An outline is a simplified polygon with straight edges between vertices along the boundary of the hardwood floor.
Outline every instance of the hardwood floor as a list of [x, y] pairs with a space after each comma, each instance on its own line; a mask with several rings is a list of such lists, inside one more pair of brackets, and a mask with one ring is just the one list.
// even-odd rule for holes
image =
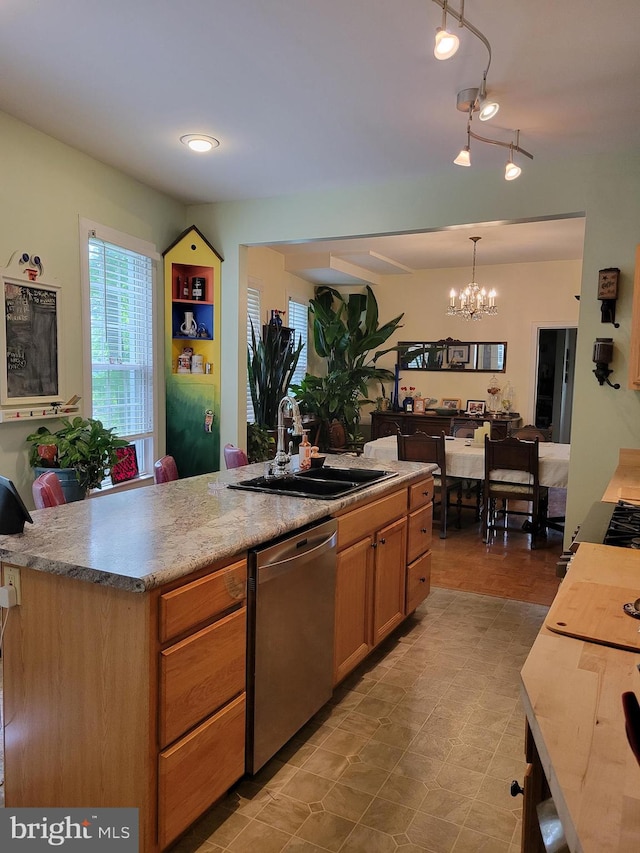
[[[545, 605], [550, 605], [557, 591], [560, 580], [556, 577], [556, 564], [563, 550], [563, 535], [555, 530], [548, 531], [546, 540], [541, 538], [533, 551], [530, 547], [530, 537], [519, 529], [520, 520], [510, 524], [510, 532], [503, 536], [496, 534], [492, 542], [486, 546], [482, 541], [479, 521], [475, 523], [473, 508], [463, 510], [461, 530], [457, 530], [450, 515], [446, 539], [439, 539], [439, 521], [435, 518], [432, 551], [432, 586], [460, 590]], [[550, 489], [549, 516], [564, 515], [566, 496], [566, 490]]]

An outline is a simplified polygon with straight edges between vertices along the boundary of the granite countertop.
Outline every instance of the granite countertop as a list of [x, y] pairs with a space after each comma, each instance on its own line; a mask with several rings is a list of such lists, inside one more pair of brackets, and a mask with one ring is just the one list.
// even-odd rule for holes
[[436, 466], [425, 463], [397, 462], [338, 456], [328, 462], [333, 467], [375, 468], [397, 472], [398, 476], [345, 497], [328, 501], [228, 489], [224, 485], [263, 474], [265, 465], [259, 464], [96, 497], [54, 508], [32, 511], [33, 525], [27, 523], [22, 534], [0, 536], [0, 559], [16, 565], [137, 592], [143, 592], [184, 576], [217, 560], [228, 558], [356, 504], [363, 499], [381, 495], [420, 474], [428, 475]]

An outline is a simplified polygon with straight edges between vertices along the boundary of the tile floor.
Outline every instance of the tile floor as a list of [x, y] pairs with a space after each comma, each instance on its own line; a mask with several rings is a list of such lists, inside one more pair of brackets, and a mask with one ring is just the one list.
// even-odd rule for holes
[[174, 847], [174, 853], [246, 853], [420, 853], [515, 853], [519, 850], [521, 798], [511, 799], [508, 786], [515, 777], [522, 783], [524, 716], [519, 703], [519, 672], [546, 613], [547, 606], [464, 592], [437, 588], [406, 623], [334, 693], [334, 699], [253, 779], [244, 779]]

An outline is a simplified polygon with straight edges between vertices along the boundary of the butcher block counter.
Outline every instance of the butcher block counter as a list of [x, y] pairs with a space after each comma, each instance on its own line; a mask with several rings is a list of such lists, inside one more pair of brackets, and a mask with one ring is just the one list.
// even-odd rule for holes
[[[338, 518], [339, 538], [354, 530], [361, 541], [374, 541], [374, 526], [396, 530], [394, 557], [374, 564], [395, 573], [397, 620], [387, 619], [391, 630], [428, 594], [434, 465], [382, 461], [375, 466], [397, 475], [339, 499], [319, 500], [230, 489], [226, 485], [264, 473], [260, 464], [109, 495], [36, 512], [22, 534], [0, 537], [0, 562], [19, 569], [22, 602], [8, 611], [2, 654], [4, 685], [5, 802], [7, 807], [138, 807], [141, 853], [163, 851], [244, 774], [246, 682], [247, 551], [328, 516]], [[342, 455], [331, 460], [334, 467], [371, 468], [370, 461]], [[342, 606], [347, 617], [353, 596]], [[363, 655], [375, 646], [372, 639]]]
[[[537, 823], [535, 804], [551, 794], [571, 853], [636, 853], [640, 848], [640, 768], [627, 741], [621, 694], [632, 690], [640, 700], [640, 621], [625, 614], [622, 605], [640, 598], [640, 552], [632, 549], [581, 543], [522, 670], [522, 697], [527, 719], [527, 770], [523, 816], [523, 853], [543, 853]], [[617, 470], [603, 499], [617, 502], [620, 488], [629, 496], [640, 486], [639, 451], [622, 450]]]

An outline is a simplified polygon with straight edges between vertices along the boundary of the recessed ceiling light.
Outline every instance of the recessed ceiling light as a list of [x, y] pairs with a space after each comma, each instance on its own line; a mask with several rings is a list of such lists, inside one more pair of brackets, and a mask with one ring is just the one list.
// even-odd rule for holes
[[204, 153], [218, 147], [220, 143], [217, 139], [209, 136], [197, 134], [188, 134], [180, 137], [180, 141], [192, 150], [200, 153]]

